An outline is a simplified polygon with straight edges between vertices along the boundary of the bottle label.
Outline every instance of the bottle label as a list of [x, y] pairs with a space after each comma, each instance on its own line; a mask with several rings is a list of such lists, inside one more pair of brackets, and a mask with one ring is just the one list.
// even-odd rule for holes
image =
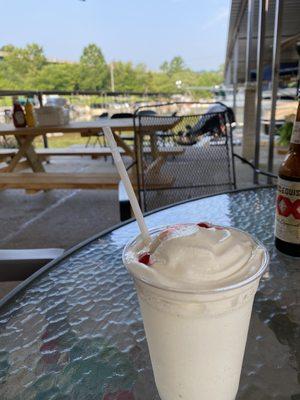
[[25, 121], [23, 112], [21, 111], [16, 111], [14, 115], [18, 125], [20, 125], [24, 124]]
[[300, 244], [300, 182], [288, 181], [284, 179], [278, 178], [278, 187], [276, 205], [275, 235], [278, 238], [286, 242], [297, 244]]
[[300, 123], [299, 121], [295, 121], [293, 128], [293, 130], [291, 138], [291, 143], [298, 144], [300, 144]]

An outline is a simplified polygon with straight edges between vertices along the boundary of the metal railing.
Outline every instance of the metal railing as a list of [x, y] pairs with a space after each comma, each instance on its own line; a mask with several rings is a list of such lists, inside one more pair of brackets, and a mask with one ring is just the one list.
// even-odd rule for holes
[[18, 96], [16, 95], [25, 96], [36, 96], [38, 97], [44, 95], [53, 95], [76, 96], [74, 95], [83, 96], [106, 96], [110, 97], [123, 96], [130, 96], [153, 97], [169, 97], [173, 95], [179, 94], [180, 93], [158, 92], [146, 92], [124, 91], [115, 91], [113, 92], [109, 91], [87, 90], [89, 91], [75, 90], [69, 91], [59, 90], [61, 91], [55, 90], [0, 90], [0, 97], [11, 96]]

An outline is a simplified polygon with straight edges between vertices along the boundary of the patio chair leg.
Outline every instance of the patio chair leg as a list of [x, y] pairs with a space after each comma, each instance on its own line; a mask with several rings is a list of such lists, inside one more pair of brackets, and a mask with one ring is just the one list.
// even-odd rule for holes
[[87, 148], [91, 140], [91, 136], [89, 136], [86, 142], [85, 147], [86, 148]]

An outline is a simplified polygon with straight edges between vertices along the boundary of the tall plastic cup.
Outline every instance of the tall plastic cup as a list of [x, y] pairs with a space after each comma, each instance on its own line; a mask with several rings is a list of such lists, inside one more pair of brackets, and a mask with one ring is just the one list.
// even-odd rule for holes
[[[264, 252], [261, 265], [259, 265], [253, 275], [235, 285], [222, 287], [207, 291], [181, 291], [155, 285], [133, 274], [141, 310], [156, 384], [161, 400], [234, 400], [237, 394], [246, 342], [254, 297], [261, 277], [268, 264], [268, 253], [264, 246], [251, 237], [253, 241], [261, 246]], [[128, 268], [129, 260], [127, 256], [136, 243], [136, 239], [125, 247], [123, 255], [124, 264]], [[165, 228], [151, 230], [151, 235], [156, 235]]]

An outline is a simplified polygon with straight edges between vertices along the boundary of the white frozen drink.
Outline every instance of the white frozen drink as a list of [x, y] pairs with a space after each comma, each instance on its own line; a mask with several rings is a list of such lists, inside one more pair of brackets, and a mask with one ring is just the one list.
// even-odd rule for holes
[[199, 224], [182, 224], [152, 231], [152, 243], [146, 248], [140, 237], [125, 247], [123, 258], [125, 265], [134, 277], [140, 304], [157, 388], [162, 400], [234, 400], [237, 392], [254, 296], [258, 286], [259, 280], [268, 263], [268, 255], [266, 249], [249, 235], [237, 229], [212, 226], [205, 223]]

